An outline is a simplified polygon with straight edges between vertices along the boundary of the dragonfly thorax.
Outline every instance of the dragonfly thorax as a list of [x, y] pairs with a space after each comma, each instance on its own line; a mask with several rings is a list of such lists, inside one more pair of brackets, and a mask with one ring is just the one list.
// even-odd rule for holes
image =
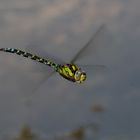
[[60, 64], [59, 69], [58, 71], [60, 75], [66, 79], [73, 82], [81, 83], [86, 80], [86, 73], [85, 72], [80, 69], [82, 68], [78, 68], [75, 64], [63, 64], [65, 65], [61, 65]]

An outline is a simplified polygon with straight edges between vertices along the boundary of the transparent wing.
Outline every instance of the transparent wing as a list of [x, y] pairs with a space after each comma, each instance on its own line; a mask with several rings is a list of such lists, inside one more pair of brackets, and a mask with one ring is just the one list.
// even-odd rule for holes
[[[36, 66], [40, 64], [28, 59], [24, 58], [17, 55], [14, 55], [16, 56], [7, 53], [3, 53], [0, 57], [2, 58], [0, 62], [2, 67], [1, 68], [1, 72], [0, 77], [2, 80], [0, 89], [3, 91], [11, 93], [14, 93], [10, 95], [12, 95], [14, 94], [16, 98], [20, 97], [20, 99], [24, 101], [25, 104], [27, 100], [28, 101], [33, 101], [31, 100], [32, 98], [30, 97], [34, 97], [34, 92], [33, 90], [44, 80], [48, 79], [48, 76], [52, 76], [47, 74], [46, 74], [47, 76], [44, 76], [44, 73], [43, 73], [39, 71], [32, 71], [32, 66], [36, 65]], [[48, 72], [48, 69], [45, 68], [48, 66], [43, 65], [45, 70], [46, 69], [45, 73], [46, 73]], [[51, 68], [49, 72], [51, 72], [52, 72], [52, 70]], [[16, 94], [17, 93], [19, 94]]]
[[103, 65], [76, 65], [79, 67], [84, 71], [85, 71], [85, 72], [87, 76], [87, 80], [86, 81], [92, 84], [95, 83], [96, 84], [104, 80], [104, 77], [108, 74], [109, 70], [109, 68], [107, 66]]
[[92, 63], [94, 59], [94, 54], [96, 57], [97, 52], [97, 48], [99, 50], [101, 43], [99, 42], [103, 41], [105, 29], [105, 24], [102, 24], [92, 36], [90, 40], [75, 54], [71, 60], [71, 63], [75, 63], [80, 61], [81, 63], [85, 63], [92, 64]]
[[[47, 51], [43, 49], [45, 48], [39, 46], [39, 44], [35, 41], [36, 42], [32, 42], [25, 48], [26, 52], [29, 52], [43, 58], [54, 62], [58, 64], [63, 63], [63, 61], [58, 58], [57, 58], [50, 54], [46, 52]], [[41, 75], [44, 75], [43, 79], [41, 80], [40, 84], [44, 82], [42, 81], [44, 81], [50, 78], [55, 72], [53, 69], [46, 65], [39, 63], [35, 62], [33, 62], [37, 64], [36, 65], [34, 64], [32, 68], [32, 72], [38, 72], [43, 74]]]
[[[56, 73], [53, 69], [46, 65], [36, 62], [36, 64], [32, 65], [32, 72], [35, 73], [40, 73], [41, 76], [39, 82], [38, 80], [38, 84], [32, 88], [32, 92], [34, 92], [40, 88], [41, 86], [42, 85], [48, 80]], [[46, 51], [44, 48], [39, 46], [37, 42], [36, 44], [36, 40], [35, 42], [31, 42], [25, 49], [26, 51], [31, 53], [36, 54], [36, 55], [46, 59], [54, 62], [58, 64], [64, 63], [63, 61], [58, 58], [55, 57], [47, 52]]]
[[[32, 67], [30, 71], [34, 73], [40, 73], [44, 75], [45, 79], [46, 79], [50, 78], [50, 74], [51, 76], [54, 72], [53, 69], [48, 66], [41, 63], [39, 63], [35, 61], [33, 62], [32, 63]], [[38, 56], [46, 59], [47, 54], [46, 56], [44, 55], [45, 53], [37, 48], [33, 47], [33, 48], [30, 47], [29, 49], [29, 47], [25, 49], [27, 53], [28, 52], [34, 54]], [[54, 61], [52, 59], [49, 60]], [[30, 60], [28, 61], [32, 61], [34, 60]], [[49, 58], [48, 56], [47, 59]]]
[[48, 47], [46, 46], [43, 47], [39, 45], [39, 44], [35, 42], [30, 42], [32, 43], [28, 43], [30, 44], [26, 46], [25, 50], [28, 52], [30, 52], [39, 56], [43, 58], [48, 59], [56, 63], [61, 64], [59, 63], [64, 63], [61, 59], [55, 56], [52, 55], [54, 54], [50, 54], [47, 50]]
[[81, 68], [90, 69], [104, 70], [105, 70], [109, 69], [104, 65], [100, 65], [96, 64], [95, 65], [85, 64], [87, 65], [82, 64], [78, 64], [76, 63], [77, 66]]
[[84, 65], [76, 64], [77, 66], [81, 68], [81, 69], [87, 73], [91, 72], [95, 74], [93, 75], [95, 75], [108, 72], [109, 68], [107, 66], [103, 65]]

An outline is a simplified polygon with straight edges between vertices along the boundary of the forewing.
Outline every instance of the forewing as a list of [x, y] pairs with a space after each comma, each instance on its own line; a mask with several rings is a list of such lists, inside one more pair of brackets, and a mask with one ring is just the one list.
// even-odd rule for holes
[[94, 64], [92, 63], [96, 62], [97, 57], [98, 53], [98, 51], [99, 51], [101, 47], [100, 46], [104, 44], [100, 43], [104, 40], [105, 35], [104, 32], [105, 34], [105, 29], [106, 25], [104, 24], [103, 24], [96, 30], [95, 34], [94, 32], [90, 40], [82, 47], [81, 48], [75, 55], [71, 60], [71, 63], [78, 63], [76, 62], [83, 64], [81, 63], [90, 64]]
[[109, 71], [109, 68], [107, 66], [103, 65], [83, 65], [78, 64], [76, 65], [84, 71], [87, 72], [89, 72], [87, 71], [94, 72], [95, 74], [100, 73], [104, 73]]
[[87, 76], [87, 81], [93, 80], [91, 81], [94, 82], [96, 83], [98, 78], [99, 79], [103, 79], [104, 76], [108, 74], [109, 70], [109, 68], [107, 66], [103, 65], [78, 65], [77, 63], [78, 68], [79, 66], [84, 72], [85, 70], [85, 72]]

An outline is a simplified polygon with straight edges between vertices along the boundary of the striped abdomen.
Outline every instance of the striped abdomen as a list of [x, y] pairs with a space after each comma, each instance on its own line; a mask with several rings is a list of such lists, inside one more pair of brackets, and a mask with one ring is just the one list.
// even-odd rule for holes
[[40, 57], [36, 55], [34, 55], [30, 53], [22, 51], [18, 49], [10, 48], [1, 48], [0, 51], [12, 53], [23, 56], [24, 57], [29, 58], [38, 62], [42, 63], [51, 67], [56, 71], [58, 70], [58, 64], [55, 63], [51, 61]]

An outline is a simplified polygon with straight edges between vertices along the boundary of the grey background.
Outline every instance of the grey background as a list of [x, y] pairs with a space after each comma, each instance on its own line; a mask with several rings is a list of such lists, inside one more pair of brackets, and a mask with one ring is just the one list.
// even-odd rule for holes
[[[54, 58], [59, 58], [63, 61], [69, 62], [76, 53], [90, 38], [103, 23], [105, 27], [95, 40], [93, 46], [83, 54], [83, 57], [77, 61], [82, 64], [95, 64], [104, 65], [108, 68], [106, 72], [92, 70], [91, 68], [87, 68], [88, 77], [86, 82], [81, 85], [74, 84], [67, 81], [56, 74], [47, 80], [45, 80], [51, 70], [43, 65], [34, 62], [21, 57], [0, 52], [0, 132], [1, 138], [6, 135], [16, 135], [22, 127], [26, 124], [30, 126], [34, 132], [44, 136], [53, 135], [56, 133], [68, 131], [87, 123], [95, 122], [99, 124], [100, 130], [98, 133], [100, 139], [104, 140], [109, 138], [130, 139], [140, 139], [140, 113], [139, 109], [140, 103], [140, 85], [140, 70], [139, 59], [140, 45], [139, 41], [140, 33], [140, 1], [138, 0], [89, 0], [38, 0], [0, 0], [0, 47], [7, 47], [18, 48], [39, 54], [43, 55], [48, 54]], [[100, 105], [104, 108], [104, 112], [93, 112], [91, 109], [95, 104]], [[36, 92], [32, 92], [33, 87], [39, 87]], [[43, 78], [43, 84], [39, 85]]]

